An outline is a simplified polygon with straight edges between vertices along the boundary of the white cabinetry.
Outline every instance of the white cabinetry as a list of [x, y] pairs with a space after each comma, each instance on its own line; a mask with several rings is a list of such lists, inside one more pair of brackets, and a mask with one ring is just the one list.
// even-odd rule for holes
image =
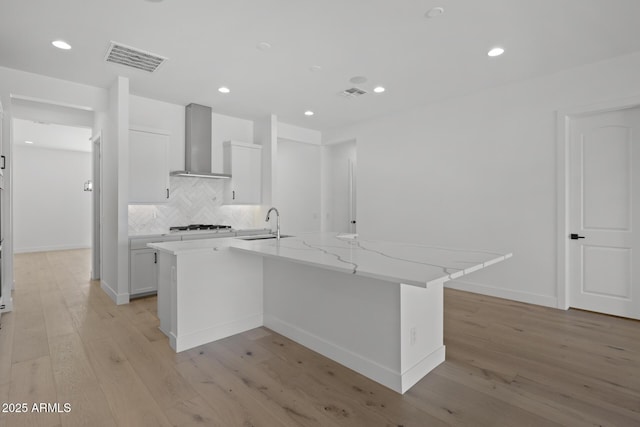
[[224, 172], [233, 175], [225, 190], [225, 204], [261, 204], [261, 160], [262, 148], [260, 145], [244, 143], [233, 141], [226, 141], [224, 144]]
[[169, 147], [170, 137], [168, 132], [138, 127], [132, 127], [129, 132], [129, 203], [142, 204], [151, 204], [166, 203], [169, 198]]
[[157, 236], [159, 237], [139, 238], [134, 238], [130, 239], [130, 274], [129, 281], [130, 287], [129, 292], [131, 297], [141, 296], [153, 293], [157, 291], [158, 276], [157, 261], [157, 254], [156, 250], [146, 247], [147, 243], [172, 241], [181, 240], [180, 236]]
[[130, 251], [131, 274], [130, 281], [130, 296], [134, 296], [153, 292], [157, 291], [157, 252], [152, 249], [140, 249]]

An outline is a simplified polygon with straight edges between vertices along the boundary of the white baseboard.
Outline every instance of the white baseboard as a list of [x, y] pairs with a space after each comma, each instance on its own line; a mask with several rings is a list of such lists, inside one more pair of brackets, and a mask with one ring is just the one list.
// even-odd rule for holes
[[113, 300], [116, 305], [129, 304], [129, 294], [127, 293], [123, 294], [119, 294], [113, 290], [111, 286], [105, 281], [101, 279], [100, 285], [102, 290]]
[[402, 387], [403, 377], [399, 372], [381, 365], [349, 350], [336, 345], [271, 315], [264, 314], [264, 325], [269, 328], [316, 352], [321, 354], [377, 382], [399, 393], [403, 393]]
[[54, 251], [66, 250], [83, 249], [91, 249], [91, 246], [81, 245], [60, 245], [46, 246], [36, 247], [18, 248], [14, 248], [14, 254], [23, 253], [43, 252]]
[[187, 334], [176, 336], [172, 333], [169, 334], [170, 344], [176, 352], [180, 352], [205, 344], [262, 326], [263, 324], [263, 315], [260, 313], [239, 319]]
[[404, 373], [402, 375], [402, 388], [401, 393], [403, 394], [430, 372], [440, 364], [445, 361], [445, 346], [443, 345], [434, 351]]
[[557, 298], [552, 296], [548, 296], [520, 291], [517, 291], [489, 286], [472, 282], [464, 281], [455, 280], [444, 283], [444, 287], [448, 288], [476, 293], [484, 295], [517, 301], [531, 304], [557, 308]]

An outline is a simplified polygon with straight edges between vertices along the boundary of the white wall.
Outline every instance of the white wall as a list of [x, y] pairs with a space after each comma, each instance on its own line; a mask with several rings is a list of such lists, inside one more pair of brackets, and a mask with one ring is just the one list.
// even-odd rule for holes
[[279, 138], [319, 145], [322, 143], [322, 135], [320, 131], [301, 127], [284, 123], [278, 121], [278, 138]]
[[281, 215], [281, 232], [289, 234], [310, 231], [320, 231], [321, 177], [321, 147], [318, 145], [279, 139], [277, 149], [276, 173], [277, 177], [277, 199], [274, 204], [278, 209]]
[[129, 299], [128, 286], [128, 143], [129, 117], [129, 83], [127, 78], [118, 77], [109, 89], [109, 110], [104, 114], [97, 114], [96, 119], [96, 129], [102, 130], [102, 209], [103, 213], [102, 230], [101, 288], [118, 304], [127, 303]]
[[12, 118], [29, 120], [47, 123], [53, 123], [61, 125], [92, 128], [94, 119], [94, 112], [90, 110], [66, 107], [53, 104], [13, 98], [11, 103], [12, 105]]
[[276, 199], [275, 194], [277, 186], [277, 173], [276, 175], [277, 153], [278, 125], [277, 116], [272, 114], [261, 120], [257, 120], [254, 125], [256, 138], [255, 143], [262, 145], [262, 192], [263, 214], [271, 206]]
[[83, 191], [83, 183], [91, 178], [91, 153], [84, 152], [16, 146], [14, 152], [14, 253], [83, 248], [89, 248], [91, 244], [91, 192]]
[[466, 282], [452, 283], [456, 287], [547, 305], [556, 305], [556, 111], [563, 108], [591, 104], [640, 94], [640, 52], [520, 83], [512, 84], [378, 119], [355, 126], [324, 133], [324, 142], [341, 141], [354, 138], [358, 141], [358, 231], [366, 237], [444, 245], [457, 247], [514, 251], [514, 257], [508, 261], [476, 273]]
[[219, 173], [223, 173], [223, 142], [231, 140], [248, 143], [254, 143], [254, 125], [253, 121], [214, 113], [212, 115], [212, 172]]

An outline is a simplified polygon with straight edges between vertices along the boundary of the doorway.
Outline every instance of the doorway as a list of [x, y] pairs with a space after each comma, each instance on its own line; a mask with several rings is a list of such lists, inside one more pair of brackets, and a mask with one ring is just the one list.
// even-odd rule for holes
[[357, 233], [357, 203], [357, 181], [356, 140], [327, 145], [327, 184], [329, 196], [327, 200], [327, 216], [328, 230], [343, 233]]
[[559, 276], [559, 285], [564, 278], [564, 289], [559, 288], [559, 296], [565, 296], [564, 308], [572, 307], [619, 316], [640, 319], [640, 282], [635, 278], [640, 272], [640, 233], [634, 229], [640, 222], [640, 195], [636, 192], [640, 185], [640, 101], [618, 105], [602, 106], [564, 114], [558, 124], [564, 127], [563, 143], [564, 169], [559, 177], [564, 177], [564, 198], [558, 203], [565, 208], [563, 221], [564, 227], [560, 226], [562, 243], [559, 253], [564, 260], [559, 266], [564, 267], [564, 277]]
[[14, 118], [12, 122], [13, 138], [13, 229], [14, 253], [40, 252], [75, 249], [91, 249], [91, 195], [92, 185], [91, 168], [91, 129], [87, 128], [46, 123]]

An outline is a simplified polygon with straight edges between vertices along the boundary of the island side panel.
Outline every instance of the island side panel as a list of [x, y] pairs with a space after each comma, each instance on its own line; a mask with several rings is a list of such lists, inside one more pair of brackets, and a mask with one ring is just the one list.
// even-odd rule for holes
[[435, 284], [425, 288], [402, 284], [400, 289], [401, 293], [401, 354], [402, 394], [406, 391], [432, 370], [445, 360], [445, 347], [443, 343], [443, 284]]
[[263, 307], [262, 256], [236, 252], [226, 247], [219, 247], [208, 251], [186, 252], [178, 255], [177, 270], [176, 301], [175, 306], [177, 310], [176, 329], [176, 345], [175, 350], [179, 352], [261, 326], [263, 322]]
[[348, 274], [271, 258], [264, 258], [264, 320], [267, 327], [398, 392], [402, 392], [400, 326], [400, 284]]
[[172, 283], [175, 279], [176, 256], [162, 251], [158, 251], [158, 273], [157, 310], [160, 323], [159, 329], [166, 335], [170, 336], [171, 332], [176, 332], [171, 330], [172, 320], [172, 305], [171, 301]]

